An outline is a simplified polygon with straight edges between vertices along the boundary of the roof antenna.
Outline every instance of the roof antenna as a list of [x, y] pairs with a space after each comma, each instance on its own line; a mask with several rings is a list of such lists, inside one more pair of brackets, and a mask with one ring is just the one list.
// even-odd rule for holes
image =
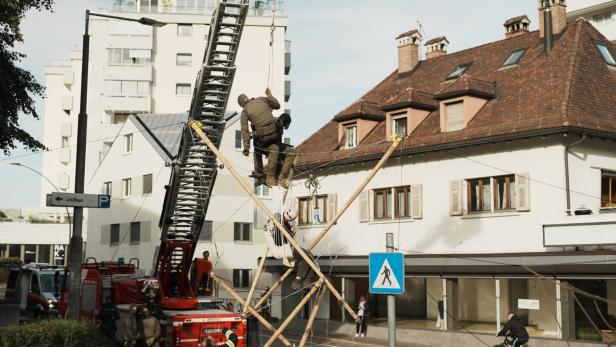
[[[423, 37], [428, 37], [428, 36], [421, 23], [418, 19], [417, 22], [418, 26], [418, 30], [422, 36], [422, 39], [420, 39], [420, 42], [422, 41]], [[420, 57], [421, 55], [422, 46], [420, 43], [419, 48], [420, 52]]]

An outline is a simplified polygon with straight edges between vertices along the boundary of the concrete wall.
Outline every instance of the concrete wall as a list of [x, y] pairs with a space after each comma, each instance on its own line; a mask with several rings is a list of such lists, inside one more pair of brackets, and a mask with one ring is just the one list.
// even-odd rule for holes
[[[604, 36], [610, 40], [616, 40], [616, 3], [609, 0], [567, 0], [567, 21], [574, 20], [578, 18], [584, 18], [594, 25]], [[601, 21], [599, 24], [595, 19], [595, 15], [611, 12], [612, 16], [611, 21]]]

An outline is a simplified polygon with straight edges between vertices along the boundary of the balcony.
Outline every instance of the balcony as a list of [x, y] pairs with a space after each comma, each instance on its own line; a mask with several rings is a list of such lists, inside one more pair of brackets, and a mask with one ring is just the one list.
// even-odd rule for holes
[[59, 150], [59, 160], [61, 163], [66, 164], [70, 163], [71, 157], [71, 153], [70, 148], [62, 148], [60, 149]]
[[71, 96], [63, 96], [62, 99], [62, 108], [65, 112], [69, 113], [72, 109], [73, 105], [73, 97]]
[[70, 122], [62, 122], [61, 124], [60, 131], [60, 135], [63, 137], [71, 137], [72, 135], [72, 123]]
[[73, 84], [74, 82], [74, 74], [72, 70], [66, 70], [63, 75], [63, 83], [67, 86], [69, 86]]
[[616, 245], [616, 221], [613, 216], [605, 215], [587, 215], [585, 216], [571, 216], [559, 222], [543, 224], [543, 242], [545, 247], [585, 246], [593, 246]]
[[291, 94], [291, 81], [285, 81], [285, 102], [288, 102], [290, 98]]
[[[198, 0], [196, 6], [178, 6], [174, 4], [166, 6], [161, 3], [157, 5], [148, 5], [146, 1], [126, 0], [116, 0], [112, 10], [113, 12], [136, 13], [164, 13], [189, 14], [212, 15], [219, 0]], [[271, 0], [257, 0], [251, 2], [248, 14], [250, 16], [258, 16], [271, 17], [273, 7]], [[283, 10], [284, 1], [280, 0], [275, 0], [275, 11], [278, 16], [284, 16], [284, 8]]]
[[121, 95], [112, 95], [110, 96], [105, 96], [103, 103], [103, 108], [108, 111], [131, 112], [150, 112], [151, 106], [151, 95], [143, 95], [137, 96], [131, 95], [127, 96]]
[[152, 81], [152, 68], [153, 70], [151, 63], [146, 65], [106, 65], [104, 68], [104, 76], [105, 80], [124, 80], [147, 81]]
[[291, 42], [290, 40], [286, 40], [285, 43], [285, 75], [288, 75], [290, 71], [291, 65]]

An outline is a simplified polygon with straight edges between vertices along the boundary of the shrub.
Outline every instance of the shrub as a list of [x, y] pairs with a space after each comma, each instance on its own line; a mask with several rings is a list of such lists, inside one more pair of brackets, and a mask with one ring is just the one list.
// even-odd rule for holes
[[78, 347], [83, 346], [110, 347], [114, 346], [113, 342], [104, 337], [97, 326], [90, 322], [84, 321], [53, 319], [51, 320], [39, 321], [23, 325], [4, 327], [0, 328], [0, 347], [34, 346], [39, 347]]

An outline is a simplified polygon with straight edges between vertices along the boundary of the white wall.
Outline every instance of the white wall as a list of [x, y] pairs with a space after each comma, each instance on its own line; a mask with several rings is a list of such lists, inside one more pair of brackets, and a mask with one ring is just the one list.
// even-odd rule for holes
[[[616, 2], [609, 0], [567, 0], [567, 14], [568, 20], [574, 20], [578, 18], [583, 17], [591, 23], [608, 39], [612, 41], [616, 40]], [[612, 20], [598, 22], [594, 19], [596, 15], [608, 13], [609, 11], [612, 16]]]

